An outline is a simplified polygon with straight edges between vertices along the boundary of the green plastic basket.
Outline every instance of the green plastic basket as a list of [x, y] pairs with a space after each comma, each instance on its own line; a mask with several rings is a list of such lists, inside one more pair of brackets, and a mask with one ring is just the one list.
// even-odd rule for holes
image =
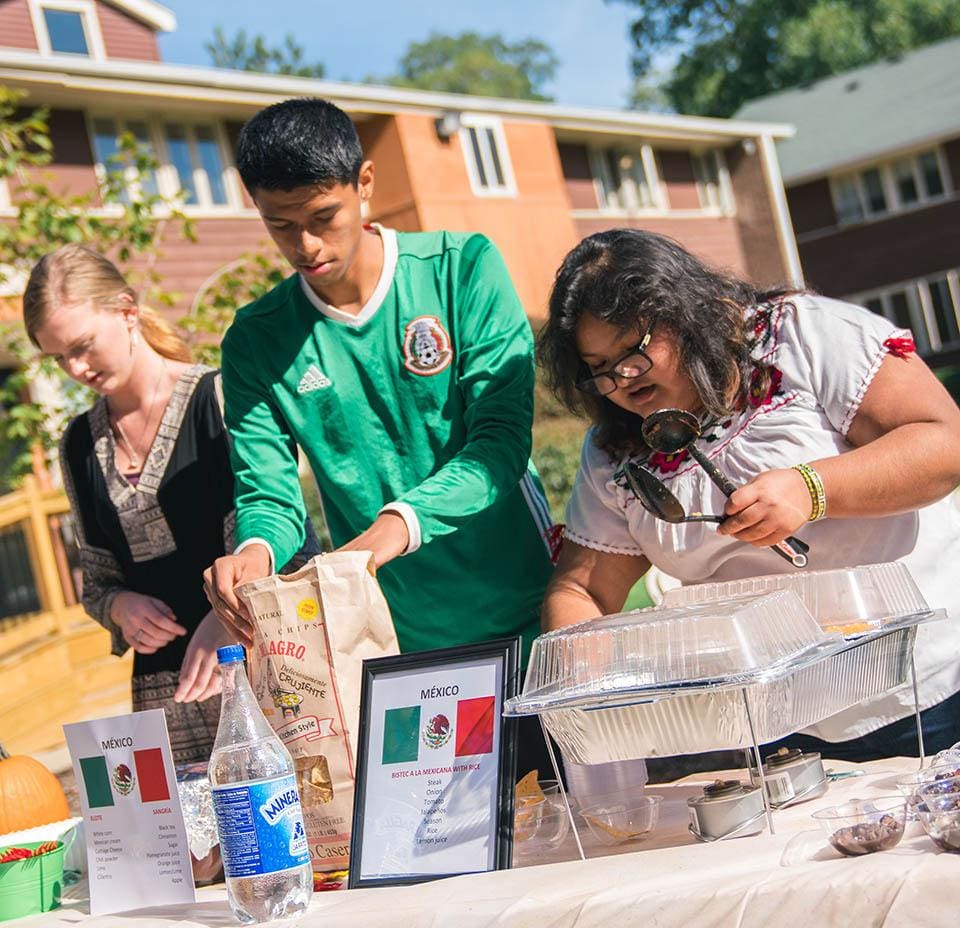
[[[57, 849], [33, 858], [0, 864], [0, 921], [13, 919], [48, 911], [60, 905], [65, 850], [63, 842], [57, 841]], [[35, 849], [45, 842], [23, 842], [12, 846]]]

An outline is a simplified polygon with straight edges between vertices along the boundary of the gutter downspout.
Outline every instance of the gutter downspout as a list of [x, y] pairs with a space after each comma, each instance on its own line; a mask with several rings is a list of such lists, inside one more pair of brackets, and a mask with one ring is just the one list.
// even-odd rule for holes
[[773, 210], [780, 254], [791, 285], [800, 288], [804, 287], [804, 279], [798, 249], [787, 202], [786, 195], [773, 138], [769, 135], [763, 134], [757, 138], [761, 158], [761, 162], [769, 193]]

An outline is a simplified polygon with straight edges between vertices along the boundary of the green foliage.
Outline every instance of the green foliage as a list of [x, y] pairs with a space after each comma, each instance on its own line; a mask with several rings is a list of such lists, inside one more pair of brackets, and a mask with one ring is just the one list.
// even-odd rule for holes
[[399, 64], [399, 73], [388, 81], [393, 85], [423, 89], [501, 98], [525, 99], [545, 101], [552, 99], [544, 93], [544, 87], [554, 79], [559, 60], [549, 46], [535, 39], [511, 43], [498, 34], [482, 36], [474, 32], [465, 32], [455, 36], [433, 33], [425, 41], [411, 43]]
[[636, 7], [637, 17], [630, 29], [634, 43], [633, 66], [637, 76], [644, 79], [654, 70], [654, 57], [680, 51], [672, 76], [667, 79], [662, 89], [678, 112], [730, 117], [748, 100], [827, 77], [886, 57], [893, 57], [929, 43], [960, 34], [960, 0], [736, 0], [678, 0], [666, 4], [656, 0], [616, 0]]
[[[171, 305], [175, 297], [161, 289], [154, 267], [161, 239], [171, 226], [193, 241], [194, 228], [177, 207], [177, 202], [154, 193], [156, 162], [129, 133], [119, 138], [119, 151], [107, 168], [100, 191], [74, 195], [54, 188], [42, 169], [51, 163], [52, 149], [45, 109], [23, 112], [23, 95], [0, 86], [0, 177], [7, 180], [17, 215], [0, 225], [0, 282], [9, 293], [23, 286], [32, 267], [43, 255], [69, 243], [81, 243], [113, 257], [133, 285], [140, 287], [142, 301], [154, 305]], [[9, 488], [30, 470], [33, 447], [51, 451], [67, 419], [89, 403], [90, 393], [67, 379], [50, 359], [39, 357], [29, 342], [21, 322], [0, 323], [0, 352], [18, 366], [0, 387], [0, 460], [4, 465], [2, 484]], [[28, 386], [50, 383], [49, 399], [36, 403], [28, 399]]]
[[304, 62], [304, 48], [297, 42], [292, 34], [287, 34], [282, 45], [278, 47], [269, 46], [264, 36], [259, 34], [249, 37], [244, 29], [238, 30], [232, 38], [227, 38], [220, 26], [215, 28], [213, 39], [204, 45], [215, 67], [234, 70], [277, 73], [303, 77], [324, 78], [325, 66], [318, 62], [308, 64]]
[[219, 270], [199, 291], [189, 312], [176, 321], [185, 339], [191, 347], [197, 360], [215, 367], [220, 365], [220, 339], [232, 322], [237, 308], [258, 299], [282, 281], [289, 271], [275, 254], [252, 253], [242, 256]]

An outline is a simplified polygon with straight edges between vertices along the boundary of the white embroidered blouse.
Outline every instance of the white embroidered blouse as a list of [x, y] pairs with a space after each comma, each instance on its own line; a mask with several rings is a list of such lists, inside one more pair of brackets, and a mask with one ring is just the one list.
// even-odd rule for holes
[[[721, 422], [705, 422], [698, 445], [736, 485], [744, 483], [760, 473], [849, 451], [846, 435], [875, 374], [889, 350], [911, 334], [859, 306], [805, 294], [754, 311], [757, 371], [767, 367], [769, 386], [752, 390], [747, 409]], [[955, 495], [915, 512], [879, 518], [831, 519], [827, 499], [827, 519], [806, 525], [794, 533], [810, 545], [808, 571], [902, 560], [911, 571], [931, 607], [948, 609], [950, 619], [920, 627], [916, 650], [921, 708], [928, 708], [960, 690], [960, 587], [950, 578], [960, 559], [960, 508]], [[645, 556], [652, 564], [688, 585], [796, 570], [776, 554], [716, 533], [716, 525], [705, 523], [670, 524], [656, 519], [634, 499], [623, 477], [624, 458], [615, 461], [593, 443], [593, 429], [584, 441], [578, 475], [567, 510], [565, 537], [582, 546], [612, 553]], [[666, 484], [688, 512], [723, 513], [724, 495], [685, 451], [674, 455], [654, 454], [637, 459]], [[831, 741], [849, 740], [913, 713], [912, 688], [908, 686], [848, 709], [806, 730], [810, 734]]]

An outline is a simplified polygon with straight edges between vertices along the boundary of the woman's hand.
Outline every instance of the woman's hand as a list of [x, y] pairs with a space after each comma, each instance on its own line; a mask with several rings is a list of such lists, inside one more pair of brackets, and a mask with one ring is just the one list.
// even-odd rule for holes
[[813, 501], [802, 475], [794, 469], [777, 469], [760, 474], [734, 492], [729, 499], [724, 510], [727, 518], [717, 529], [718, 534], [731, 536], [759, 547], [774, 545], [791, 535], [808, 521], [812, 512]]
[[124, 591], [116, 595], [111, 603], [110, 614], [111, 620], [120, 628], [124, 638], [135, 651], [142, 654], [153, 654], [175, 638], [187, 634], [187, 629], [176, 622], [176, 616], [167, 604], [157, 598], [129, 591]]
[[187, 647], [180, 671], [179, 683], [173, 698], [175, 702], [203, 701], [221, 692], [222, 680], [218, 668], [216, 652], [218, 648], [237, 643], [235, 638], [219, 620], [215, 612], [211, 610], [203, 619], [194, 633]]

